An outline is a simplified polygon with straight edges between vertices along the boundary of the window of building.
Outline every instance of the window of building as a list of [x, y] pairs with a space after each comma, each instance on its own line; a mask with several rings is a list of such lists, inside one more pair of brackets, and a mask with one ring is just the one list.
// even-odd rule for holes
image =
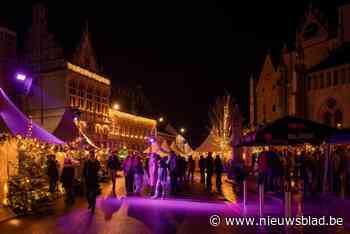
[[85, 97], [85, 90], [86, 86], [82, 83], [80, 83], [79, 87], [79, 91], [78, 92], [80, 97]]
[[327, 83], [326, 87], [330, 87], [332, 85], [331, 74], [330, 72], [327, 72], [327, 81], [326, 85]]
[[323, 89], [325, 85], [324, 83], [325, 83], [324, 77], [324, 73], [321, 73], [319, 77], [319, 85], [321, 89]]
[[337, 86], [339, 84], [338, 75], [338, 70], [334, 70], [333, 75], [333, 86]]
[[340, 82], [341, 84], [345, 84], [346, 83], [346, 79], [345, 68], [342, 68], [340, 72]]
[[343, 121], [343, 115], [341, 111], [340, 110], [336, 110], [334, 113], [334, 117], [335, 125], [337, 126], [341, 126]]
[[318, 85], [318, 77], [316, 74], [315, 77], [314, 75], [312, 79], [313, 81], [313, 89], [315, 90], [319, 88]]
[[307, 78], [307, 90], [311, 90], [312, 88], [311, 83], [312, 85], [312, 78], [313, 77], [309, 76]]

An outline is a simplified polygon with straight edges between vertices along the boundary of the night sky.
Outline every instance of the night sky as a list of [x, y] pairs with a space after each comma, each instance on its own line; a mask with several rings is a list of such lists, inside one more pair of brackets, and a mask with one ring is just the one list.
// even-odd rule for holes
[[[296, 27], [310, 1], [293, 0], [271, 1], [196, 1], [192, 0], [182, 1], [56, 1], [46, 2], [49, 9], [49, 29], [67, 47], [74, 47], [80, 37], [84, 22], [88, 19], [94, 47], [99, 61], [105, 73], [112, 77], [113, 85], [137, 84], [142, 86], [153, 107], [154, 116], [164, 116], [177, 128], [186, 127], [189, 140], [196, 146], [206, 136], [208, 129], [208, 109], [218, 95], [223, 95], [227, 90], [239, 102], [245, 118], [248, 122], [248, 85], [250, 73], [258, 68], [270, 47], [272, 53], [277, 53], [285, 40], [291, 41], [294, 37]], [[11, 5], [3, 3], [1, 7], [0, 24], [5, 24], [19, 33], [20, 46], [31, 20], [31, 9], [32, 1], [18, 1], [12, 0]], [[339, 4], [339, 0], [312, 1], [314, 5], [335, 13], [335, 5]]]

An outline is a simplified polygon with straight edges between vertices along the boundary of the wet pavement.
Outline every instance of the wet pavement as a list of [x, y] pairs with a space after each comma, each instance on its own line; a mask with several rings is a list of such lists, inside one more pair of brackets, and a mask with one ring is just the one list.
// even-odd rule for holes
[[[103, 194], [98, 199], [96, 213], [91, 215], [83, 198], [79, 198], [73, 208], [65, 209], [62, 200], [58, 201], [54, 210], [49, 214], [38, 216], [31, 216], [14, 219], [0, 223], [0, 234], [7, 234], [99, 234], [130, 233], [141, 234], [145, 233], [166, 234], [205, 233], [300, 233], [350, 233], [350, 227], [343, 226], [337, 227], [324, 227], [316, 226], [287, 228], [275, 226], [265, 227], [241, 225], [229, 226], [224, 225], [224, 217], [252, 216], [256, 217], [258, 213], [256, 194], [248, 194], [248, 205], [246, 209], [243, 208], [230, 183], [223, 183], [223, 195], [214, 194], [208, 195], [199, 183], [197, 177], [194, 184], [189, 185], [181, 195], [176, 197], [169, 197], [163, 200], [151, 199], [147, 196], [137, 197], [125, 197], [124, 183], [123, 178], [118, 178], [117, 187], [117, 196], [111, 195], [111, 186], [108, 184], [103, 186]], [[266, 195], [264, 215], [279, 216], [283, 215], [283, 202]], [[215, 227], [210, 224], [209, 217], [215, 214], [219, 214], [223, 222]]]

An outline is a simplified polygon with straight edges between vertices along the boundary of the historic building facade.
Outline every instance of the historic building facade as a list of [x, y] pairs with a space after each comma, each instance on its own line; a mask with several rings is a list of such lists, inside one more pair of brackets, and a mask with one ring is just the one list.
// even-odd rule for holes
[[311, 7], [306, 11], [303, 22], [297, 30], [296, 34], [295, 45], [293, 49], [284, 47], [279, 55], [275, 57], [268, 53], [259, 75], [256, 77], [252, 76], [250, 80], [250, 125], [254, 126], [270, 122], [285, 115], [294, 115], [337, 127], [350, 127], [350, 114], [344, 110], [350, 110], [350, 51], [349, 47], [350, 41], [350, 4], [338, 7], [338, 23], [331, 26], [318, 10]]
[[[41, 5], [37, 5], [33, 7], [33, 22], [25, 44], [25, 49], [22, 60], [22, 63], [28, 66], [34, 80], [32, 88], [27, 100], [26, 112], [32, 117], [33, 121], [38, 123], [51, 132], [55, 131], [62, 118], [65, 111], [69, 108], [75, 110], [79, 113], [79, 125], [83, 132], [93, 140], [97, 145], [120, 145], [140, 149], [144, 146], [146, 141], [145, 137], [156, 130], [154, 120], [144, 118], [120, 112], [116, 113], [110, 107], [111, 83], [110, 78], [102, 74], [97, 63], [90, 36], [87, 23], [79, 43], [73, 55], [67, 56], [64, 52], [63, 48], [59, 46], [52, 34], [48, 32], [47, 19], [47, 8]], [[131, 139], [126, 141], [124, 138]], [[115, 142], [121, 140], [118, 144]]]
[[[0, 85], [5, 91], [12, 99], [19, 99], [20, 97], [16, 94], [18, 90], [16, 88], [16, 83], [15, 76], [17, 65], [17, 48], [16, 50], [17, 45], [16, 41], [17, 39], [16, 32], [11, 30], [6, 27], [0, 26]], [[15, 100], [17, 104], [18, 104], [18, 100]]]

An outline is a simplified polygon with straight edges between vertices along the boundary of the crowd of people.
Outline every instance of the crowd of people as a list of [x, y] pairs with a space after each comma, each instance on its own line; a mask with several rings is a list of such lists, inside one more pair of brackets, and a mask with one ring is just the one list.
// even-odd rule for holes
[[[65, 192], [65, 201], [67, 206], [73, 206], [78, 187], [77, 178], [81, 179], [82, 188], [87, 200], [89, 209], [94, 213], [96, 204], [96, 198], [101, 192], [99, 184], [101, 177], [101, 170], [107, 169], [112, 186], [112, 193], [116, 196], [116, 179], [119, 171], [123, 171], [126, 195], [140, 196], [147, 186], [152, 199], [163, 198], [168, 195], [174, 196], [182, 192], [186, 184], [193, 183], [196, 166], [194, 158], [190, 155], [186, 157], [179, 155], [172, 151], [168, 156], [162, 157], [154, 153], [147, 155], [143, 155], [136, 151], [131, 151], [123, 161], [119, 158], [116, 151], [112, 151], [106, 159], [99, 161], [96, 156], [94, 150], [89, 150], [87, 156], [78, 162], [69, 156], [65, 157], [63, 166], [61, 170], [58, 162], [54, 154], [47, 156], [47, 175], [49, 179], [49, 192], [56, 193], [60, 181]], [[204, 185], [209, 193], [212, 189], [212, 178], [215, 173], [216, 177], [216, 188], [217, 192], [221, 192], [223, 165], [219, 155], [214, 158], [210, 152], [207, 157], [201, 156], [198, 162], [198, 167], [200, 171], [200, 182]], [[78, 165], [83, 168], [80, 170], [75, 170]]]
[[[292, 151], [283, 150], [279, 150], [276, 148], [271, 148], [270, 150], [266, 150], [253, 157], [252, 171], [257, 173], [258, 184], [264, 184], [265, 190], [275, 192], [285, 191], [286, 189], [290, 189], [291, 185], [303, 192], [305, 196], [318, 194], [322, 192], [325, 169], [325, 153], [319, 149], [305, 150], [296, 149]], [[331, 159], [328, 164], [327, 175], [326, 174], [328, 190], [335, 192], [336, 194], [345, 193], [350, 193], [350, 152], [342, 147], [337, 147], [331, 154]]]

